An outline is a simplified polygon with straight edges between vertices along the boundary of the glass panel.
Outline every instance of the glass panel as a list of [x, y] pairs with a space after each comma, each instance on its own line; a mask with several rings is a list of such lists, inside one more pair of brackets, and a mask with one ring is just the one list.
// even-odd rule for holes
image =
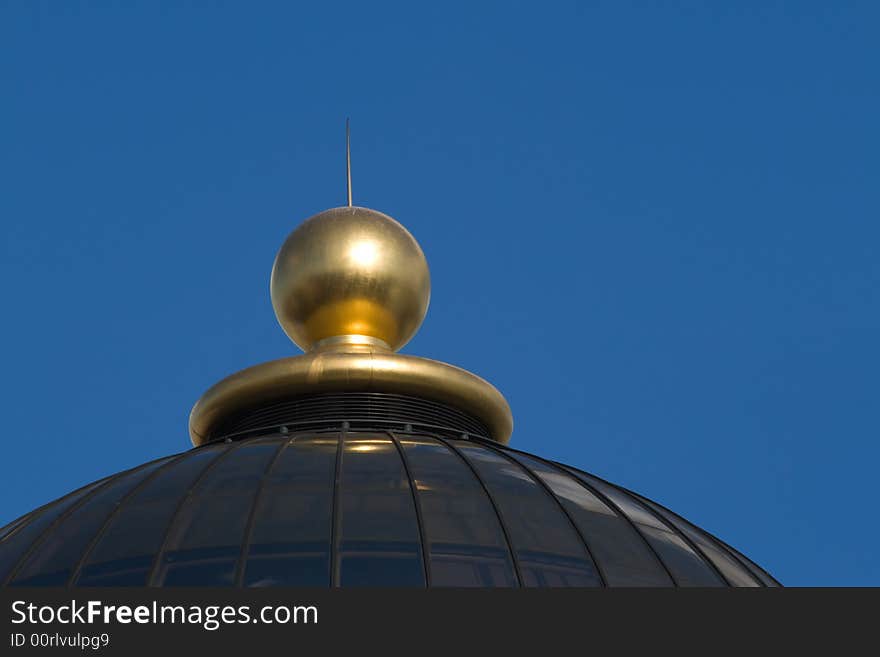
[[[750, 570], [751, 574], [758, 578], [766, 587], [779, 587], [782, 585], [772, 577], [767, 571], [743, 554], [734, 548], [726, 545], [726, 549], [736, 555], [743, 564]], [[722, 544], [721, 549], [725, 548]]]
[[254, 498], [271, 458], [277, 453], [282, 441], [265, 441], [242, 443], [208, 470], [179, 510], [170, 530], [155, 579], [155, 585], [174, 586], [230, 586], [234, 584], [236, 568], [241, 551], [247, 521], [253, 507]]
[[349, 434], [345, 437], [341, 470], [339, 512], [338, 584], [342, 586], [424, 586], [425, 582], [418, 523], [411, 490], [399, 453], [389, 438], [377, 435]]
[[598, 561], [608, 586], [669, 586], [673, 584], [668, 574], [629, 522], [619, 515], [583, 485], [568, 474], [537, 459], [516, 452], [506, 452], [538, 476], [553, 492], [564, 506], [585, 538], [594, 558]]
[[495, 501], [518, 560], [524, 586], [601, 586], [601, 581], [583, 543], [558, 505], [539, 484], [523, 468], [488, 448], [463, 441], [455, 441], [455, 446], [461, 450], [476, 469]]
[[0, 584], [6, 579], [16, 564], [31, 545], [57, 518], [88, 494], [107, 480], [103, 479], [71, 493], [48, 506], [34, 517], [7, 534], [0, 541]]
[[623, 511], [648, 541], [661, 558], [679, 586], [723, 586], [724, 583], [717, 574], [682, 538], [637, 500], [616, 488], [590, 475], [579, 471], [569, 470], [577, 477], [587, 482], [608, 498]]
[[6, 536], [30, 520], [37, 515], [33, 512], [32, 512], [20, 517], [0, 529], [0, 543], [1, 545]]
[[741, 587], [755, 587], [761, 585], [756, 579], [741, 563], [728, 553], [726, 549], [718, 544], [701, 530], [679, 517], [675, 516], [647, 499], [640, 497], [641, 501], [662, 517], [675, 526], [690, 539], [721, 572], [731, 585]]
[[437, 440], [421, 437], [400, 437], [401, 442], [410, 472], [417, 489], [428, 552], [432, 586], [479, 586], [483, 587], [506, 586], [518, 586], [508, 546], [495, 511], [486, 493], [466, 463], [446, 446]]
[[294, 442], [286, 447], [267, 476], [256, 512], [244, 575], [244, 586], [304, 586], [325, 587], [330, 584], [330, 550], [333, 497], [338, 438], [334, 435], [326, 436], [297, 437]]
[[719, 549], [725, 549], [736, 555], [739, 559], [750, 571], [757, 578], [767, 587], [779, 587], [782, 585], [772, 577], [767, 571], [743, 554], [731, 546], [725, 546], [722, 544]]
[[145, 586], [157, 552], [160, 548], [172, 515], [194, 480], [221, 453], [228, 449], [229, 445], [217, 445], [195, 449], [163, 470], [130, 497], [110, 521], [103, 534], [89, 555], [77, 581], [76, 586]]
[[168, 460], [164, 459], [143, 466], [133, 471], [113, 477], [84, 503], [53, 528], [47, 540], [43, 540], [19, 570], [11, 585], [16, 586], [64, 586], [70, 578], [72, 571], [107, 519], [124, 497], [150, 474]]

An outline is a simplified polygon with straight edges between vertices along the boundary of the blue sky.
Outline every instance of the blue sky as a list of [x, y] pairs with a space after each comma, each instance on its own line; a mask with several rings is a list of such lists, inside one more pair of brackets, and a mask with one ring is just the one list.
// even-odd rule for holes
[[419, 239], [431, 266], [433, 289], [427, 322], [404, 351], [458, 364], [491, 380], [511, 401], [516, 425], [511, 445], [586, 469], [662, 502], [741, 549], [788, 585], [879, 585], [877, 502], [880, 246], [880, 49], [878, 4], [835, 2], [639, 3], [614, 1], [529, 3], [4, 3], [0, 11], [0, 279], [4, 456], [0, 524], [85, 482], [189, 446], [185, 425], [191, 405], [211, 383], [245, 366], [297, 353], [274, 319], [267, 288], [272, 259], [287, 233], [310, 214], [344, 202], [344, 117], [352, 116], [355, 202], [394, 215]]

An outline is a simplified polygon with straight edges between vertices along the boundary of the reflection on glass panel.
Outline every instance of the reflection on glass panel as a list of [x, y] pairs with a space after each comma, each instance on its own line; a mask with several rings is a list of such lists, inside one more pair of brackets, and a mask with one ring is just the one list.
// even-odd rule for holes
[[122, 499], [155, 470], [163, 465], [169, 459], [164, 459], [146, 465], [128, 473], [113, 477], [107, 484], [99, 488], [90, 498], [54, 527], [48, 540], [42, 541], [31, 554], [19, 570], [11, 584], [15, 586], [64, 586], [70, 578], [73, 570], [101, 527]]
[[60, 516], [89, 493], [93, 491], [107, 480], [103, 479], [80, 489], [51, 504], [4, 536], [0, 543], [0, 583], [6, 580], [16, 564], [31, 545]]
[[620, 516], [582, 484], [563, 471], [534, 458], [516, 452], [507, 452], [541, 479], [553, 492], [562, 503], [585, 538], [594, 558], [600, 564], [608, 586], [671, 586], [672, 582], [660, 563], [628, 521]]
[[330, 584], [330, 553], [333, 495], [338, 442], [338, 437], [334, 435], [298, 437], [285, 448], [267, 475], [255, 515], [243, 580], [245, 586], [270, 586], [325, 587]]
[[36, 517], [36, 514], [27, 514], [18, 518], [7, 525], [0, 529], [0, 545], [4, 541], [5, 537], [35, 517]]
[[155, 585], [174, 586], [233, 586], [236, 567], [240, 554], [248, 517], [253, 507], [254, 497], [271, 458], [277, 453], [282, 441], [256, 441], [242, 444], [208, 470], [179, 510], [171, 526], [155, 579]]
[[341, 485], [339, 505], [338, 582], [339, 586], [425, 586], [425, 581], [418, 524], [411, 488], [398, 451], [389, 438], [378, 435], [349, 434], [345, 436], [341, 470]]
[[762, 582], [766, 587], [779, 587], [782, 585], [772, 577], [769, 573], [746, 556], [735, 549], [729, 546], [720, 545], [720, 549], [729, 551], [736, 555], [742, 563], [746, 565], [750, 572]]
[[641, 501], [676, 527], [690, 539], [714, 564], [731, 585], [742, 587], [754, 587], [761, 585], [751, 573], [722, 547], [701, 530], [695, 527], [688, 522], [674, 515], [647, 499], [640, 497]]
[[228, 445], [215, 445], [194, 450], [162, 470], [129, 498], [111, 520], [89, 555], [75, 585], [81, 586], [145, 586], [153, 562], [171, 518], [181, 499], [182, 494], [208, 465], [221, 453], [228, 449]]
[[558, 505], [540, 485], [520, 466], [487, 448], [464, 441], [454, 441], [456, 445], [476, 469], [495, 501], [517, 557], [524, 586], [601, 586], [601, 581], [583, 543]]
[[411, 475], [417, 488], [429, 560], [432, 586], [458, 586], [504, 587], [518, 586], [508, 546], [496, 514], [486, 493], [468, 466], [445, 445], [431, 438], [417, 437], [400, 437]]
[[591, 485], [617, 505], [638, 528], [661, 558], [679, 586], [723, 586], [724, 583], [717, 574], [689, 545], [668, 526], [638, 501], [616, 488], [590, 475], [579, 471], [569, 470], [576, 476]]

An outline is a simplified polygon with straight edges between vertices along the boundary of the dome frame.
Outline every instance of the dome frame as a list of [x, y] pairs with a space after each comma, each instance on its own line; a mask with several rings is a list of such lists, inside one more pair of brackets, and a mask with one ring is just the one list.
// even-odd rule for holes
[[[273, 432], [226, 438], [174, 455], [160, 458], [89, 484], [0, 528], [0, 581], [5, 586], [246, 585], [258, 584], [305, 585], [344, 586], [447, 586], [500, 585], [523, 586], [781, 586], [771, 575], [733, 548], [650, 499], [572, 467], [472, 435], [381, 423], [370, 429], [334, 419], [323, 427], [294, 431], [286, 425], [276, 426]], [[325, 526], [314, 545], [296, 547], [297, 536], [263, 540], [284, 523], [284, 513], [290, 513], [290, 523], [313, 522]], [[138, 555], [131, 528], [154, 522], [156, 531], [143, 534], [155, 548]], [[195, 474], [187, 481], [181, 476], [164, 498], [149, 492], [188, 466]], [[298, 485], [316, 500], [314, 512], [296, 507]], [[299, 467], [304, 484], [280, 476], [278, 470], [293, 472]], [[115, 548], [123, 558], [101, 562], [95, 554], [111, 554]], [[321, 564], [309, 575], [289, 564]], [[370, 568], [378, 568], [384, 580], [371, 579]], [[369, 536], [371, 524], [381, 528], [382, 536]], [[164, 520], [151, 518], [164, 503]]]

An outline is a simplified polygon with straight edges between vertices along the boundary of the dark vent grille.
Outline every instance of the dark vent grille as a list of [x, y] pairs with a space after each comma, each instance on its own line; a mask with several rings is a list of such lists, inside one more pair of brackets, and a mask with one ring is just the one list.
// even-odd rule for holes
[[481, 437], [490, 437], [486, 427], [472, 416], [454, 408], [435, 402], [415, 397], [383, 393], [366, 392], [314, 395], [286, 400], [245, 412], [229, 419], [211, 437], [211, 441], [232, 436], [283, 426], [313, 429], [325, 429], [339, 428], [344, 421], [352, 428], [394, 428], [401, 429], [406, 425], [432, 430], [436, 432], [457, 435], [465, 433]]

